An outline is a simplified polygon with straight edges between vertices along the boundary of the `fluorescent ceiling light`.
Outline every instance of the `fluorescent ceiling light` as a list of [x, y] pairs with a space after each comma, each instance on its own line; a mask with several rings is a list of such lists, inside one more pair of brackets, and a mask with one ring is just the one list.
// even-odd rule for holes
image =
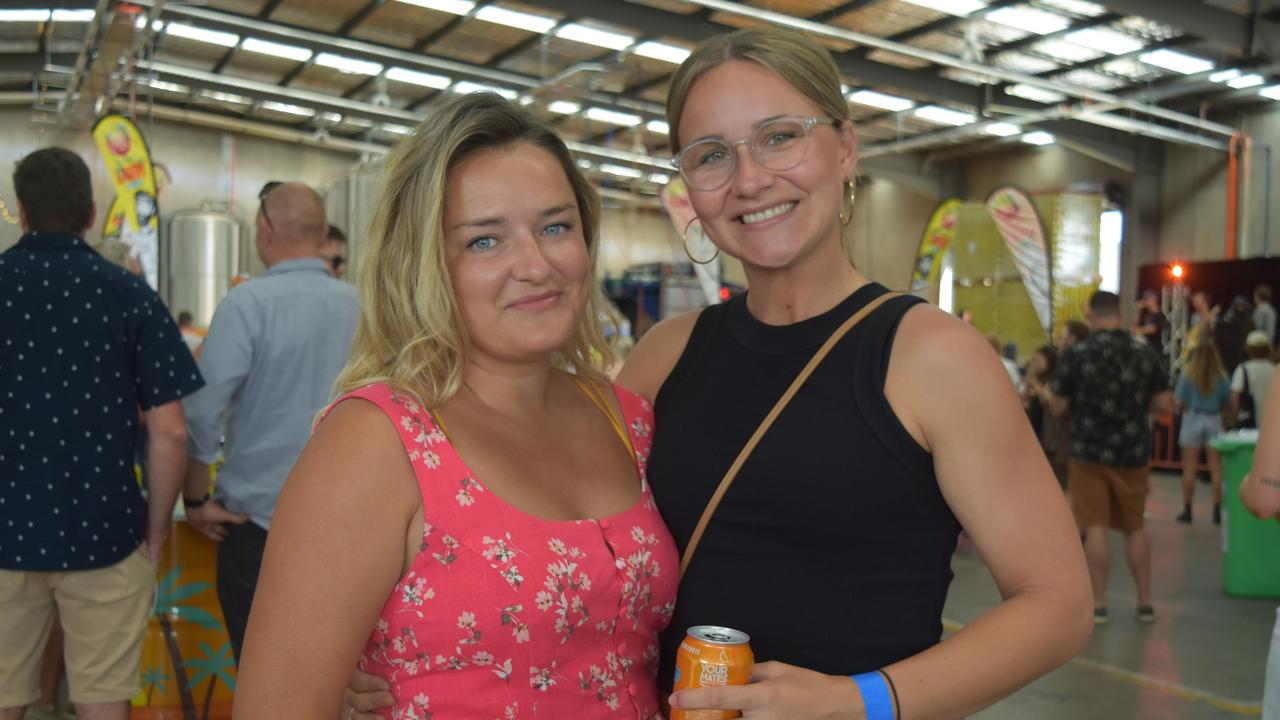
[[251, 98], [229, 93], [209, 90], [204, 90], [199, 94], [203, 97], [219, 102], [248, 105], [252, 102]]
[[924, 106], [913, 110], [912, 115], [921, 119], [937, 124], [958, 126], [972, 123], [976, 121], [976, 116], [970, 113], [963, 112], [937, 106]]
[[52, 18], [54, 22], [90, 22], [94, 17], [96, 12], [92, 9], [81, 9], [77, 10], [67, 9], [55, 9], [52, 13]]
[[308, 108], [296, 105], [274, 101], [263, 101], [260, 107], [263, 109], [288, 114], [309, 117], [315, 115], [315, 110]]
[[339, 113], [326, 111], [320, 114], [319, 119], [325, 123], [330, 124], [335, 124], [341, 122], [343, 116]]
[[607, 31], [577, 23], [567, 23], [556, 30], [555, 35], [561, 38], [614, 50], [622, 50], [629, 47], [635, 43], [635, 37], [615, 32]]
[[166, 27], [166, 34], [170, 36], [227, 47], [233, 47], [238, 44], [240, 39], [238, 35], [232, 33], [217, 31], [171, 22]]
[[[141, 14], [134, 20], [134, 28], [137, 30], [141, 30], [145, 28], [146, 22], [146, 14]], [[164, 22], [157, 19], [152, 22], [152, 29], [153, 33], [159, 33], [164, 27]]]
[[245, 38], [240, 50], [278, 57], [299, 62], [304, 62], [310, 59], [313, 53], [310, 49], [297, 46], [281, 44], [256, 38]]
[[1042, 131], [1036, 131], [1024, 135], [1019, 139], [1023, 142], [1032, 145], [1041, 146], [1054, 143], [1056, 139], [1054, 135], [1048, 132]]
[[0, 22], [45, 22], [49, 20], [50, 16], [50, 10], [32, 9], [8, 9], [4, 10], [0, 10]]
[[515, 100], [519, 94], [516, 91], [505, 88], [468, 81], [457, 81], [449, 89], [453, 92], [460, 94], [465, 94], [481, 92], [487, 92], [496, 94], [508, 100]]
[[1259, 95], [1274, 100], [1280, 100], [1280, 85], [1273, 85], [1259, 90]]
[[446, 76], [422, 72], [399, 67], [392, 67], [386, 71], [386, 77], [390, 80], [436, 89], [443, 89], [451, 85], [452, 79]]
[[380, 126], [381, 130], [395, 134], [404, 135], [410, 134], [413, 130], [413, 127], [398, 124], [386, 123]]
[[588, 119], [594, 120], [611, 124], [630, 127], [638, 125], [642, 122], [642, 118], [637, 115], [610, 110], [603, 108], [591, 107], [586, 110], [585, 114]]
[[351, 58], [330, 53], [319, 53], [314, 60], [316, 64], [350, 74], [371, 75], [376, 75], [382, 72], [383, 66], [379, 63]]
[[1080, 15], [1088, 17], [1096, 17], [1105, 13], [1108, 10], [1102, 5], [1084, 0], [1040, 0], [1040, 4], [1056, 8], [1076, 15]]
[[1025, 84], [1016, 84], [1008, 87], [1005, 91], [1007, 94], [1047, 104], [1054, 104], [1062, 102], [1066, 100], [1066, 96], [1062, 94], [1033, 85]]
[[645, 123], [645, 128], [649, 131], [666, 135], [669, 135], [670, 130], [669, 125], [666, 121], [660, 120], [651, 120]]
[[1227, 82], [1228, 86], [1235, 89], [1242, 89], [1259, 86], [1265, 84], [1265, 79], [1262, 75], [1256, 74], [1249, 74], [1231, 80]]
[[647, 178], [649, 182], [664, 185], [670, 182], [670, 176], [662, 173], [650, 173]]
[[185, 85], [158, 80], [150, 80], [146, 83], [153, 89], [179, 94], [185, 94], [190, 92], [190, 87]]
[[984, 133], [1000, 137], [1007, 137], [1019, 134], [1023, 131], [1020, 126], [1011, 123], [1003, 122], [998, 122], [987, 126], [983, 130]]
[[681, 64], [691, 53], [690, 49], [654, 41], [646, 41], [639, 44], [633, 49], [633, 53], [642, 56], [665, 61], [674, 64]]
[[475, 17], [484, 21], [516, 28], [539, 34], [546, 33], [559, 22], [552, 18], [511, 10], [494, 5], [485, 5], [476, 12]]
[[1042, 35], [1058, 32], [1066, 29], [1070, 24], [1069, 19], [1059, 14], [1027, 6], [1018, 6], [1014, 7], [1002, 7], [984, 14], [983, 19], [1035, 34]]
[[457, 15], [465, 15], [474, 9], [476, 3], [469, 0], [399, 0], [412, 5]]
[[1182, 74], [1193, 74], [1212, 70], [1214, 66], [1213, 62], [1205, 59], [1168, 49], [1158, 49], [1141, 55], [1139, 59], [1144, 63]]
[[949, 14], [961, 17], [966, 16], [977, 10], [985, 8], [988, 4], [982, 0], [905, 0], [911, 4]]
[[1060, 63], [1069, 64], [1091, 61], [1098, 58], [1100, 54], [1095, 50], [1056, 38], [1042, 40], [1031, 46], [1031, 50]]
[[561, 100], [557, 100], [550, 103], [547, 108], [550, 112], [567, 115], [573, 115], [578, 113], [581, 109], [581, 104], [574, 102]]
[[346, 117], [343, 124], [360, 128], [369, 128], [373, 126], [373, 121], [366, 118], [358, 117]]
[[914, 107], [915, 103], [907, 99], [870, 90], [859, 90], [848, 95], [848, 99], [852, 102], [893, 112], [900, 112]]
[[599, 168], [603, 172], [617, 176], [637, 179], [643, 177], [644, 173], [634, 168], [607, 163], [602, 163]]
[[1221, 83], [1240, 77], [1242, 73], [1239, 69], [1227, 69], [1211, 74], [1208, 78], [1210, 82]]
[[1062, 39], [1071, 43], [1096, 50], [1103, 53], [1120, 55], [1135, 52], [1145, 47], [1145, 43], [1138, 38], [1110, 28], [1100, 27], [1082, 29], [1066, 34]]

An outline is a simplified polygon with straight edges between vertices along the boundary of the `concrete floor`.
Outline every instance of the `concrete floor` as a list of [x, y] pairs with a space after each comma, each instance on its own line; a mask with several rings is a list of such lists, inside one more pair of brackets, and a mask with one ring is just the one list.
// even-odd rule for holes
[[[1172, 473], [1154, 472], [1147, 507], [1147, 526], [1152, 546], [1152, 588], [1158, 618], [1153, 625], [1139, 624], [1134, 617], [1136, 594], [1125, 563], [1120, 535], [1113, 533], [1111, 574], [1108, 583], [1109, 624], [1096, 627], [1088, 647], [1070, 663], [975, 717], [980, 720], [1082, 720], [1086, 719], [1223, 720], [1260, 716], [1265, 663], [1278, 601], [1235, 599], [1223, 593], [1219, 528], [1209, 522], [1209, 487], [1197, 484], [1197, 514], [1191, 527], [1172, 520], [1181, 509], [1180, 479]], [[951, 624], [973, 621], [1000, 598], [985, 566], [975, 553], [957, 554], [952, 564], [956, 574], [944, 615]]]

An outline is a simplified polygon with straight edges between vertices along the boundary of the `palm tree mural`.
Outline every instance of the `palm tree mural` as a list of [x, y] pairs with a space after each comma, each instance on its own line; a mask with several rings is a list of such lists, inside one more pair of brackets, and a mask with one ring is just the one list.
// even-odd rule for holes
[[159, 667], [148, 667], [143, 671], [141, 680], [142, 684], [146, 689], [147, 707], [151, 706], [154, 692], [158, 688], [162, 694], [165, 691], [167, 682], [172, 679], [171, 676], [164, 674]]
[[220, 677], [231, 691], [235, 691], [235, 678], [229, 671], [234, 670], [235, 664], [229, 640], [215, 651], [206, 642], [202, 641], [198, 644], [204, 656], [186, 661], [185, 666], [196, 670], [189, 680], [189, 687], [195, 688], [207, 677], [210, 681], [204, 697], [201, 720], [208, 720], [211, 701], [217, 681]]
[[210, 630], [220, 630], [221, 624], [211, 613], [197, 606], [180, 604], [214, 587], [210, 583], [201, 581], [179, 584], [182, 567], [178, 565], [158, 584], [154, 614], [162, 629], [176, 678], [182, 706], [184, 720], [198, 720], [191, 692], [191, 685], [186, 676], [185, 666], [173, 627], [171, 618], [192, 622]]

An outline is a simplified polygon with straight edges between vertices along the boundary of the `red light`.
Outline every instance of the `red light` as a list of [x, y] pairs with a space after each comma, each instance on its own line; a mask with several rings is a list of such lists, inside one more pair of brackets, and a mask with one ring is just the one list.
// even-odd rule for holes
[[1181, 264], [1175, 264], [1171, 267], [1170, 272], [1171, 276], [1176, 279], [1182, 279], [1185, 273], [1184, 268]]
[[722, 302], [728, 301], [730, 298], [730, 291], [728, 287], [722, 286], [719, 291], [719, 297]]

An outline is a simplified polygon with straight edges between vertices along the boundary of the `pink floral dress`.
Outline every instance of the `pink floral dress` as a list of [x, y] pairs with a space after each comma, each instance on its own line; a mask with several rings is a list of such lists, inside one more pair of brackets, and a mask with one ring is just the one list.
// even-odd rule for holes
[[655, 681], [658, 653], [656, 636], [670, 621], [676, 592], [678, 560], [672, 540], [657, 511], [645, 474], [652, 436], [652, 410], [644, 400], [620, 387], [614, 387], [636, 455], [642, 493], [639, 503], [618, 515], [596, 520], [550, 521], [529, 516], [495, 496], [470, 472], [430, 413], [413, 400], [377, 383], [339, 398], [362, 398], [379, 406], [397, 427], [422, 492], [425, 522], [420, 551], [387, 601], [360, 660], [360, 668], [388, 680], [396, 703], [382, 714], [394, 720], [512, 720], [530, 718], [651, 718], [659, 711]]

